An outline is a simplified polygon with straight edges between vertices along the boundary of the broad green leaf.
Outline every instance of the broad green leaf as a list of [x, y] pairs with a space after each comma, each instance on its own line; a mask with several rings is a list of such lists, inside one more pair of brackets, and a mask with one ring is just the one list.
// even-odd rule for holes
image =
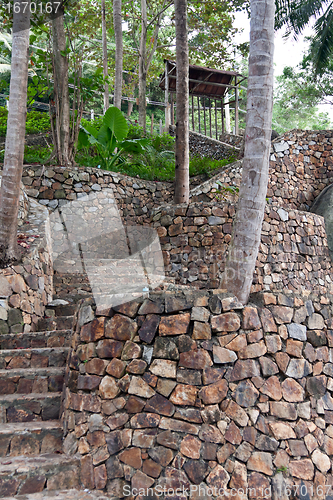
[[103, 119], [103, 123], [108, 126], [115, 136], [119, 142], [124, 140], [128, 133], [128, 126], [127, 122], [122, 113], [118, 108], [114, 107], [110, 107], [106, 112]]

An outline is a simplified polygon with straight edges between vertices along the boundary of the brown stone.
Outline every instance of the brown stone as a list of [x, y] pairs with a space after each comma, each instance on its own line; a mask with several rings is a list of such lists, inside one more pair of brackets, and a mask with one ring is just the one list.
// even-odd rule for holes
[[[248, 481], [248, 485], [249, 497], [257, 499], [260, 498], [269, 498], [270, 494], [270, 482], [267, 477], [257, 472], [249, 474]], [[266, 497], [265, 491], [269, 492]]]
[[275, 439], [279, 440], [292, 439], [296, 439], [296, 436], [294, 431], [289, 424], [282, 422], [270, 422], [269, 426], [275, 438]]
[[202, 400], [204, 404], [211, 404], [220, 403], [226, 397], [228, 390], [228, 384], [226, 380], [222, 379], [201, 389], [198, 394], [198, 397]]
[[133, 446], [141, 448], [153, 448], [155, 445], [156, 437], [158, 430], [155, 428], [152, 429], [134, 430], [133, 434], [132, 443]]
[[238, 428], [235, 424], [234, 422], [231, 422], [228, 427], [224, 437], [226, 441], [230, 442], [231, 444], [238, 445], [242, 442], [242, 437], [240, 432]]
[[[231, 341], [225, 344], [226, 349], [237, 352], [243, 349], [247, 346], [247, 339], [245, 334], [240, 334], [235, 336]], [[228, 336], [222, 336], [224, 337], [219, 337], [220, 344], [221, 344], [221, 340]], [[222, 344], [221, 347], [223, 347]]]
[[270, 402], [270, 411], [271, 415], [276, 416], [276, 417], [288, 420], [296, 420], [297, 418], [297, 414], [295, 406], [291, 403], [281, 402]]
[[224, 443], [224, 439], [221, 433], [215, 426], [207, 424], [203, 424], [200, 429], [199, 433], [199, 437], [202, 441], [219, 444], [219, 443], [223, 444]]
[[199, 410], [191, 408], [188, 409], [179, 407], [181, 408], [177, 408], [177, 409], [174, 415], [174, 418], [178, 418], [189, 422], [196, 423], [202, 423], [202, 418]]
[[284, 373], [286, 372], [290, 359], [289, 355], [287, 353], [283, 352], [278, 352], [277, 354], [276, 352], [275, 359], [277, 364], [280, 370]]
[[99, 341], [96, 348], [96, 352], [99, 357], [103, 359], [108, 358], [118, 358], [121, 356], [123, 347], [123, 343], [121, 342], [109, 339], [105, 339]]
[[147, 411], [170, 417], [174, 414], [175, 410], [175, 408], [173, 404], [166, 398], [158, 394], [149, 399], [146, 404], [145, 409]]
[[272, 457], [270, 453], [262, 452], [254, 452], [251, 456], [247, 464], [247, 466], [249, 470], [253, 470], [257, 472], [261, 472], [269, 476], [273, 475], [273, 470]]
[[247, 476], [247, 472], [246, 465], [235, 461], [234, 468], [231, 479], [229, 485], [229, 487], [237, 491], [241, 490], [245, 493], [248, 485]]
[[286, 401], [291, 402], [300, 402], [304, 401], [304, 395], [305, 393], [303, 387], [297, 382], [294, 379], [288, 378], [283, 381], [281, 385], [283, 397]]
[[170, 316], [162, 317], [159, 326], [159, 334], [162, 336], [175, 335], [186, 334], [190, 321], [190, 313], [185, 313], [183, 314], [179, 314]]
[[38, 475], [40, 476], [34, 476], [26, 479], [21, 483], [19, 491], [20, 495], [34, 494], [43, 491], [45, 487], [46, 481], [46, 477], [42, 475]]
[[288, 469], [290, 474], [294, 477], [305, 480], [312, 480], [314, 475], [314, 467], [312, 461], [309, 459], [298, 459], [300, 460], [290, 461]]
[[149, 344], [152, 342], [156, 334], [160, 321], [160, 316], [159, 316], [152, 314], [151, 315], [147, 315], [143, 323], [140, 328], [138, 333], [141, 340], [142, 341]]
[[281, 350], [282, 346], [282, 343], [280, 335], [275, 335], [269, 334], [271, 335], [265, 335], [265, 343], [267, 348], [267, 352], [273, 354]]
[[120, 390], [116, 380], [113, 378], [109, 376], [105, 376], [102, 380], [99, 387], [99, 392], [102, 398], [105, 399], [113, 399], [119, 394]]
[[181, 352], [179, 360], [179, 366], [192, 369], [199, 370], [208, 367], [212, 366], [212, 361], [207, 351], [203, 349], [199, 349], [197, 350], [191, 350], [187, 352]]
[[306, 387], [307, 391], [310, 395], [318, 398], [322, 396], [326, 393], [326, 377], [324, 376], [317, 376], [315, 377], [308, 377], [307, 380]]
[[[166, 430], [168, 431], [161, 432], [157, 437], [157, 443], [161, 445], [178, 451], [179, 450], [180, 444], [181, 439], [179, 435], [170, 431], [171, 430]], [[198, 432], [197, 430], [196, 435]]]
[[126, 413], [120, 413], [118, 414], [108, 418], [106, 421], [106, 423], [112, 431], [120, 427], [123, 427], [129, 419], [129, 415]]
[[92, 457], [90, 455], [86, 455], [81, 458], [81, 467], [80, 476], [82, 484], [83, 487], [89, 489], [89, 490], [93, 489], [95, 485], [94, 482], [94, 470], [92, 461]]
[[224, 464], [229, 457], [235, 453], [236, 449], [237, 448], [230, 443], [226, 443], [226, 444], [219, 448], [217, 454], [217, 459], [220, 464]]
[[166, 397], [169, 397], [176, 385], [176, 381], [175, 381], [168, 379], [163, 379], [159, 378], [157, 382], [156, 389], [156, 391]]
[[12, 438], [10, 449], [10, 456], [29, 455], [39, 455], [39, 444], [37, 440], [32, 437], [28, 435], [27, 436], [23, 435], [17, 435]]
[[288, 443], [291, 455], [294, 457], [308, 456], [308, 451], [303, 440], [299, 440], [295, 439], [293, 440], [289, 440]]
[[274, 318], [271, 312], [266, 308], [261, 308], [259, 311], [261, 321], [263, 330], [265, 333], [270, 332], [268, 333], [273, 333], [277, 332], [277, 327], [275, 323]]
[[263, 386], [260, 388], [260, 392], [277, 401], [281, 400], [282, 396], [282, 391], [280, 383], [278, 377], [274, 375], [267, 379]]
[[225, 368], [211, 368], [209, 367], [202, 370], [202, 378], [204, 385], [212, 384], [222, 379], [225, 373]]
[[146, 401], [139, 398], [135, 396], [130, 396], [126, 404], [125, 408], [128, 413], [137, 413], [141, 412], [146, 403]]
[[134, 359], [140, 358], [141, 354], [141, 346], [134, 342], [130, 341], [126, 341], [122, 352], [121, 359], [126, 361]]
[[138, 470], [134, 475], [131, 480], [131, 488], [134, 489], [140, 490], [141, 489], [146, 490], [151, 486], [154, 484], [154, 479], [153, 479], [142, 472]]
[[136, 469], [140, 469], [142, 466], [141, 448], [129, 448], [119, 453], [118, 457], [120, 461]]
[[265, 355], [267, 351], [267, 348], [264, 341], [260, 341], [260, 342], [251, 344], [246, 347], [238, 352], [238, 357], [241, 359], [247, 359], [260, 357]]
[[148, 453], [150, 457], [151, 458], [157, 463], [163, 467], [166, 467], [173, 459], [174, 455], [171, 449], [163, 447], [164, 446], [156, 446], [152, 449], [148, 450]]
[[81, 411], [86, 410], [95, 413], [99, 413], [101, 408], [101, 403], [98, 397], [88, 394], [77, 394], [71, 393], [70, 398], [69, 407], [77, 411]]
[[95, 488], [99, 490], [103, 490], [105, 488], [107, 481], [107, 472], [105, 464], [102, 464], [94, 468], [94, 480]]
[[160, 301], [153, 301], [149, 299], [145, 299], [138, 312], [139, 315], [160, 314], [164, 312], [164, 305], [165, 304]]
[[150, 371], [157, 376], [169, 378], [176, 378], [177, 361], [173, 361], [164, 359], [154, 359], [151, 365], [150, 366]]
[[280, 324], [289, 323], [292, 321], [294, 310], [293, 312], [293, 308], [284, 306], [271, 306], [271, 308], [270, 309], [276, 322], [276, 323]]
[[211, 318], [211, 325], [214, 332], [218, 332], [222, 331], [229, 332], [238, 331], [240, 327], [240, 320], [239, 316], [235, 313], [231, 312], [227, 312]]
[[130, 422], [132, 428], [153, 428], [158, 427], [160, 420], [160, 416], [154, 413], [141, 413], [132, 417]]
[[200, 322], [198, 321], [194, 321], [193, 331], [192, 338], [195, 340], [207, 340], [211, 339], [211, 328], [209, 324]]
[[236, 403], [232, 400], [230, 400], [229, 404], [225, 411], [226, 415], [236, 422], [238, 425], [243, 426], [243, 427], [247, 425], [248, 421], [248, 417], [245, 411]]
[[105, 435], [103, 431], [94, 431], [88, 433], [86, 438], [89, 444], [93, 447], [97, 447], [104, 446], [106, 443], [105, 439]]
[[105, 374], [106, 368], [108, 364], [108, 361], [98, 358], [94, 358], [90, 360], [85, 364], [85, 369], [86, 373], [90, 374], [101, 375], [101, 376]]
[[299, 357], [299, 358], [302, 357], [303, 343], [303, 342], [296, 340], [288, 338], [286, 342], [286, 353], [292, 356]]
[[192, 459], [199, 459], [200, 455], [201, 441], [195, 437], [191, 435], [188, 435], [182, 440], [180, 448], [180, 452], [185, 456]]
[[246, 360], [238, 360], [235, 364], [230, 376], [230, 382], [236, 381], [248, 378], [256, 377], [260, 377], [260, 371], [258, 363], [252, 359]]
[[94, 375], [89, 375], [83, 376], [85, 375], [79, 375], [77, 381], [77, 389], [80, 390], [92, 390], [97, 389], [102, 379], [101, 378], [101, 377]]
[[126, 367], [126, 363], [116, 358], [114, 358], [108, 365], [106, 369], [106, 372], [110, 375], [116, 378], [121, 378], [125, 373]]
[[147, 363], [144, 360], [140, 359], [133, 359], [129, 364], [126, 369], [128, 373], [134, 374], [141, 375], [144, 373], [147, 367]]
[[144, 460], [142, 469], [144, 473], [151, 477], [155, 478], [159, 477], [163, 469], [161, 465], [158, 464], [154, 461], [150, 459], [146, 459], [148, 460]]
[[162, 429], [192, 434], [197, 435], [199, 432], [199, 427], [195, 425], [191, 424], [187, 422], [177, 420], [173, 418], [170, 418], [162, 417], [159, 426]]
[[237, 354], [231, 350], [214, 345], [213, 348], [213, 353], [214, 363], [220, 364], [231, 363], [236, 361], [237, 359]]
[[195, 484], [200, 484], [205, 478], [207, 474], [208, 470], [208, 465], [205, 461], [201, 460], [195, 460], [189, 459], [191, 460], [187, 460], [183, 466], [184, 469], [191, 482]]
[[257, 433], [256, 429], [253, 427], [245, 427], [244, 431], [243, 432], [243, 440], [249, 443], [254, 446], [255, 444]]
[[106, 317], [102, 317], [100, 318], [96, 318], [91, 322], [82, 326], [80, 332], [80, 337], [82, 341], [87, 342], [94, 342], [104, 337], [105, 321]]
[[217, 490], [224, 489], [226, 488], [228, 483], [230, 479], [230, 477], [228, 473], [221, 465], [217, 465], [210, 473], [207, 477], [206, 480], [208, 485], [212, 488], [217, 488]]
[[194, 406], [197, 398], [198, 388], [194, 386], [186, 385], [182, 384], [178, 384], [175, 388], [170, 397], [171, 402], [176, 405], [189, 405]]
[[[175, 491], [178, 489], [183, 492], [183, 488], [188, 489], [190, 488], [190, 483], [184, 471], [171, 467], [167, 467], [164, 472], [164, 476], [159, 479], [159, 489], [166, 489], [166, 490], [170, 489]], [[178, 496], [179, 500], [184, 500], [183, 497]], [[178, 499], [170, 497], [170, 500], [176, 500]]]
[[129, 395], [130, 394], [137, 395], [137, 396], [145, 398], [149, 398], [155, 395], [155, 392], [142, 378], [133, 376], [130, 383], [128, 390]]
[[127, 341], [133, 339], [137, 331], [138, 327], [136, 322], [129, 318], [125, 316], [119, 314], [115, 314], [105, 325], [105, 337], [114, 339], [120, 341]]
[[261, 323], [259, 317], [258, 312], [256, 308], [251, 306], [245, 306], [243, 310], [243, 321], [242, 328], [245, 330], [255, 330], [261, 328]]

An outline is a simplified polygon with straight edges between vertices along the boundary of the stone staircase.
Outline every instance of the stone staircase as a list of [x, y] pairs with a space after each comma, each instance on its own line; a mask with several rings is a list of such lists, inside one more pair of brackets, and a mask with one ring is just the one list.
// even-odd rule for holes
[[47, 316], [39, 321], [38, 332], [5, 334], [0, 337], [0, 498], [11, 499], [33, 499], [56, 498], [60, 500], [88, 500], [107, 498], [100, 492], [90, 493], [82, 489], [84, 482], [80, 476], [80, 460], [78, 456], [65, 454], [63, 450], [63, 432], [59, 417], [60, 403], [67, 356], [71, 339], [71, 327], [76, 304], [81, 298], [90, 295], [90, 287], [86, 276], [74, 275], [54, 275], [55, 299], [52, 306], [46, 310]]

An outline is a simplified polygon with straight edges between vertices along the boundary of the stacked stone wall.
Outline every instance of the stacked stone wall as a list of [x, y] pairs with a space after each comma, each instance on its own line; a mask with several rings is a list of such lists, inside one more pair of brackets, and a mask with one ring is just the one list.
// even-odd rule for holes
[[[323, 217], [314, 214], [267, 205], [262, 228], [261, 243], [257, 260], [252, 293], [264, 290], [280, 290], [289, 289], [294, 291], [307, 290], [322, 294], [333, 293], [332, 278], [332, 264], [329, 254]], [[167, 276], [174, 279], [176, 283], [190, 285], [199, 288], [218, 288], [224, 268], [229, 243], [231, 239], [232, 227], [235, 208], [234, 204], [193, 203], [189, 205], [170, 205], [156, 210], [152, 216], [153, 226], [159, 234], [164, 257], [165, 268]]]
[[[327, 185], [332, 184], [333, 168], [333, 131], [309, 131], [293, 130], [272, 141], [270, 160], [270, 170], [267, 196], [270, 202], [284, 208], [289, 208], [308, 211], [310, 209], [315, 199]], [[216, 199], [217, 193], [221, 188], [219, 181], [222, 185], [239, 187], [241, 178], [241, 161], [229, 166], [222, 172], [192, 190], [192, 201], [206, 201]]]
[[4, 269], [0, 269], [0, 334], [36, 331], [38, 320], [44, 316], [46, 304], [52, 300], [53, 284], [53, 270], [50, 240], [50, 230], [48, 222], [48, 210], [33, 200], [30, 200], [29, 212], [26, 219], [19, 228], [18, 238], [22, 251], [22, 261], [17, 265], [10, 266]]
[[143, 301], [128, 303], [111, 310], [96, 310], [93, 302], [85, 301], [78, 312], [67, 372], [63, 404], [63, 419], [66, 437], [64, 443], [65, 453], [82, 455], [82, 475], [86, 488], [106, 490], [110, 499], [129, 498], [169, 498], [202, 500], [226, 498], [226, 493], [237, 499], [267, 498], [286, 499], [298, 495], [302, 484], [311, 498], [323, 499], [332, 486], [333, 430], [333, 343], [332, 302], [328, 297], [307, 293], [302, 294], [265, 292], [258, 294], [257, 302], [244, 307], [221, 290], [155, 293]]

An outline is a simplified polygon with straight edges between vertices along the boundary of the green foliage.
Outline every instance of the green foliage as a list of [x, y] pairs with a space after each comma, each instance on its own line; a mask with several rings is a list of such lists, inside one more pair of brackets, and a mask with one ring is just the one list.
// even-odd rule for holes
[[216, 160], [205, 157], [194, 156], [190, 160], [190, 164], [189, 168], [190, 176], [202, 175], [203, 174], [209, 175], [213, 172], [233, 162], [236, 158], [233, 156], [231, 156], [227, 159], [220, 160]]
[[307, 62], [303, 60], [303, 65], [297, 70], [286, 66], [282, 75], [277, 77], [278, 84], [275, 90], [273, 112], [272, 126], [277, 132], [281, 134], [288, 130], [295, 129], [308, 129], [315, 130], [330, 129], [332, 124], [327, 113], [319, 112], [317, 106], [329, 93], [333, 94], [333, 74], [326, 74], [326, 78], [322, 78], [318, 81], [312, 77], [311, 73], [308, 69]]
[[[41, 132], [50, 131], [50, 119], [48, 113], [41, 112], [34, 110], [27, 113], [26, 126], [26, 134], [35, 134]], [[6, 136], [8, 111], [6, 107], [0, 107], [0, 136]]]
[[87, 148], [90, 144], [96, 147], [100, 161], [101, 167], [106, 170], [112, 170], [117, 163], [124, 163], [124, 158], [123, 153], [140, 154], [144, 152], [144, 147], [146, 143], [146, 139], [130, 139], [126, 140], [128, 133], [128, 125], [126, 120], [120, 110], [115, 107], [110, 107], [106, 112], [103, 118], [102, 125], [98, 131], [91, 123], [87, 123], [81, 129], [79, 135], [79, 140], [78, 149]]
[[[42, 164], [47, 160], [49, 159], [50, 155], [51, 152], [49, 148], [45, 147], [37, 146], [25, 146], [24, 153], [24, 162], [27, 163], [35, 163]], [[4, 150], [0, 150], [0, 161], [3, 162], [4, 160], [4, 154], [5, 150], [3, 149]]]

